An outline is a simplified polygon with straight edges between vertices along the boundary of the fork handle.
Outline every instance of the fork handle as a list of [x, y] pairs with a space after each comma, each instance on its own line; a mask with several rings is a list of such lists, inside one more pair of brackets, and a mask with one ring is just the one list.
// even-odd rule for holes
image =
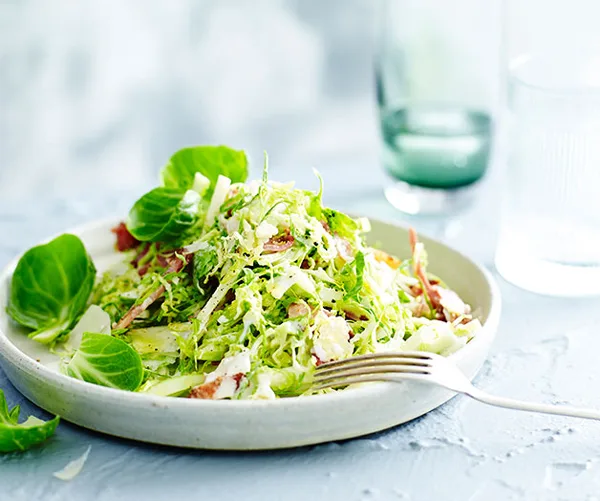
[[600, 411], [598, 410], [568, 406], [536, 403], [501, 397], [489, 394], [480, 390], [474, 388], [465, 393], [469, 396], [481, 402], [492, 405], [511, 409], [550, 414], [589, 419], [600, 420]]

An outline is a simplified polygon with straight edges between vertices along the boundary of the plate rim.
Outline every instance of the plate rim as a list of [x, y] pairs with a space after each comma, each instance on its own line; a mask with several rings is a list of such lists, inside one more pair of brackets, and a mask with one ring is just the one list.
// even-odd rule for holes
[[[155, 395], [105, 387], [75, 379], [49, 368], [35, 360], [12, 343], [0, 326], [0, 367], [3, 360], [31, 376], [51, 383], [56, 387], [69, 387], [78, 392], [117, 402], [127, 395], [131, 404], [146, 404], [165, 408], [170, 407], [185, 409], [199, 409], [208, 407], [216, 411], [223, 409], [239, 410], [264, 408], [320, 405], [363, 397], [371, 397], [378, 393], [382, 393], [394, 383], [379, 383], [332, 393], [283, 398], [268, 400], [263, 399], [225, 400], [194, 399]], [[476, 351], [478, 345], [493, 342], [500, 319], [502, 300], [498, 284], [490, 272], [480, 263], [456, 249], [434, 238], [422, 237], [424, 243], [430, 242], [445, 247], [473, 265], [484, 278], [490, 292], [490, 310], [480, 332], [464, 347], [447, 357], [457, 363], [472, 351]], [[64, 233], [69, 233], [79, 236], [83, 233], [99, 229], [111, 225], [116, 226], [124, 218], [113, 216], [93, 220], [67, 229], [41, 240], [34, 245], [44, 244]], [[5, 283], [12, 274], [25, 250], [12, 259], [0, 272], [0, 284]], [[369, 216], [358, 216], [390, 226], [407, 233], [409, 228], [396, 222]], [[5, 308], [1, 308], [0, 315], [13, 322]]]

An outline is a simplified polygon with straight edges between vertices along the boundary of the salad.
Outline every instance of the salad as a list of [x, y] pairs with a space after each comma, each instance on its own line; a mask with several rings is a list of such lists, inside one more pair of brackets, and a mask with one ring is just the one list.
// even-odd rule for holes
[[370, 222], [323, 206], [321, 189], [316, 193], [268, 180], [266, 161], [262, 180], [249, 181], [246, 154], [223, 146], [200, 146], [177, 151], [161, 172], [161, 185], [136, 200], [125, 221], [112, 229], [119, 260], [100, 276], [81, 239], [68, 233], [24, 253], [12, 277], [8, 312], [15, 321], [30, 330], [29, 336], [60, 356], [62, 372], [76, 379], [123, 390], [199, 399], [271, 399], [312, 394], [310, 382], [315, 367], [332, 360], [381, 351], [424, 350], [446, 355], [463, 347], [482, 326], [464, 302], [437, 277], [427, 273], [427, 254], [414, 231], [409, 232], [412, 255], [400, 259], [365, 244]]

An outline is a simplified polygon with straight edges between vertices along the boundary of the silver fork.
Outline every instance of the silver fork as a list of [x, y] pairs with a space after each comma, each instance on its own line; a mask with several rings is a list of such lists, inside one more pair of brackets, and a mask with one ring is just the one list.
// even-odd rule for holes
[[399, 352], [395, 353], [382, 353], [359, 356], [323, 364], [316, 369], [313, 382], [314, 390], [344, 386], [351, 384], [369, 382], [396, 382], [411, 380], [437, 385], [468, 396], [482, 402], [495, 406], [519, 410], [600, 420], [600, 411], [591, 409], [536, 403], [506, 398], [488, 394], [474, 387], [469, 380], [452, 361], [442, 356], [425, 352]]

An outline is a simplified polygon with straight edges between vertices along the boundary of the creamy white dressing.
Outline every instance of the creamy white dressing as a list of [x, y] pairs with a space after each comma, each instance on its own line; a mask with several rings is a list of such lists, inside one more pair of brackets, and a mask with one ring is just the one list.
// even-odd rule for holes
[[353, 346], [350, 342], [350, 338], [349, 334], [350, 328], [347, 322], [341, 317], [332, 317], [319, 313], [315, 319], [316, 328], [314, 333], [313, 342], [313, 352], [322, 362], [341, 359], [351, 356], [353, 351]]
[[241, 374], [245, 374], [250, 371], [251, 366], [250, 359], [250, 351], [245, 351], [236, 355], [223, 358], [215, 370], [211, 373], [207, 375], [204, 384], [208, 384], [214, 382], [221, 377], [219, 385], [212, 397], [214, 399], [221, 399], [233, 397], [237, 391], [238, 383], [234, 376]]

